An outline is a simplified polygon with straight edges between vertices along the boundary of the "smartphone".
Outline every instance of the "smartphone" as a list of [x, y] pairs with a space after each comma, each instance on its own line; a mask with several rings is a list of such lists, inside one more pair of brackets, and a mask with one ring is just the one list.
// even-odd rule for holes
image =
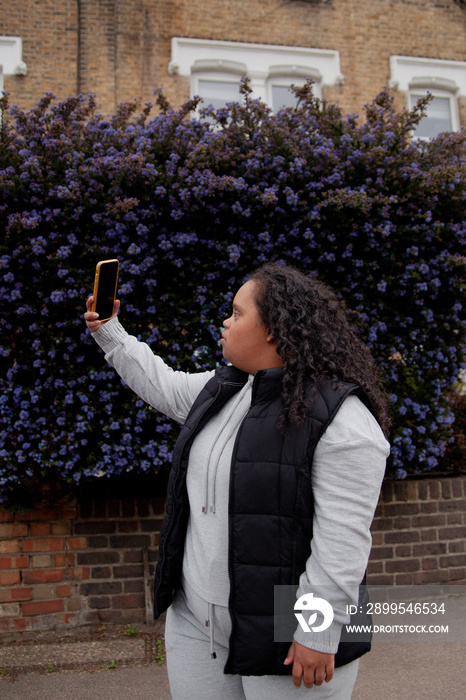
[[113, 314], [113, 308], [116, 295], [119, 269], [119, 261], [114, 259], [97, 262], [95, 274], [92, 311], [99, 313], [99, 321], [104, 321], [110, 319]]

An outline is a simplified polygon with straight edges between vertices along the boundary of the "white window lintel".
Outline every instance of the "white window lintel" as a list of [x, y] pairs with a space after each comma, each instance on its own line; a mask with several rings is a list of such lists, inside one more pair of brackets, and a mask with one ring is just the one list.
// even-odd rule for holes
[[413, 88], [429, 87], [447, 90], [456, 94], [466, 96], [466, 62], [394, 55], [390, 59], [390, 72], [391, 76], [390, 87], [406, 92]]
[[449, 79], [433, 76], [419, 76], [411, 80], [409, 84], [409, 89], [412, 90], [425, 88], [426, 89], [432, 89], [444, 90], [454, 94], [458, 92], [458, 87], [454, 81]]
[[200, 61], [229, 62], [245, 64], [247, 75], [261, 74], [269, 75], [271, 67], [279, 65], [282, 70], [289, 66], [291, 76], [295, 70], [297, 75], [303, 76], [307, 72], [311, 78], [321, 77], [321, 84], [325, 86], [332, 86], [344, 82], [340, 70], [340, 59], [339, 52], [335, 50], [315, 49], [296, 46], [287, 46], [197, 39], [191, 38], [173, 37], [171, 60], [168, 67], [169, 75], [191, 76], [193, 67]]
[[292, 77], [311, 78], [317, 82], [321, 82], [322, 76], [319, 70], [315, 68], [311, 68], [297, 65], [287, 64], [283, 65], [270, 65], [269, 76], [270, 78], [283, 77]]
[[213, 72], [230, 73], [240, 75], [244, 75], [246, 70], [246, 64], [235, 61], [204, 59], [198, 59], [193, 64], [191, 68], [191, 73], [208, 72]]

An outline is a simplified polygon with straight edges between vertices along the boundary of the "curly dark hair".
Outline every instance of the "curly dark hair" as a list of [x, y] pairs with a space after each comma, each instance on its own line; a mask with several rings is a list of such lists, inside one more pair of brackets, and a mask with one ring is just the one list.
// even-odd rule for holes
[[307, 405], [318, 380], [327, 378], [335, 382], [342, 381], [355, 383], [362, 388], [370, 400], [376, 417], [383, 431], [387, 435], [390, 422], [387, 396], [382, 383], [381, 376], [369, 349], [359, 336], [354, 324], [357, 314], [348, 310], [329, 287], [316, 278], [307, 276], [295, 268], [267, 262], [249, 277], [256, 284], [255, 299], [261, 319], [277, 343], [277, 351], [283, 360], [284, 370], [282, 382], [283, 412], [280, 418], [280, 429], [284, 431], [289, 424], [301, 424], [305, 419]]

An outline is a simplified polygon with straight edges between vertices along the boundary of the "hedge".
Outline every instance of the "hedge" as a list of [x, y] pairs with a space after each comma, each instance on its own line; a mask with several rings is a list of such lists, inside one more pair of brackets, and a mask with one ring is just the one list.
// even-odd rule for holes
[[273, 114], [262, 102], [252, 99], [247, 81], [242, 82], [242, 101], [220, 110], [202, 109], [197, 99], [174, 111], [158, 91], [158, 115], [151, 118], [151, 104], [138, 113], [137, 103], [122, 104], [111, 119], [97, 114], [94, 97], [74, 96], [58, 104], [49, 93], [30, 112], [8, 107], [7, 96], [0, 101], [3, 117], [0, 134], [0, 364], [0, 497], [4, 503], [23, 502], [47, 483], [71, 486], [103, 474], [109, 477], [128, 471], [152, 473], [168, 466], [177, 426], [139, 401], [106, 364], [83, 324], [82, 316], [98, 259], [119, 258], [121, 315], [125, 327], [160, 353], [175, 369], [210, 368], [222, 361], [218, 338], [233, 296], [250, 271], [267, 259], [291, 263], [329, 283], [361, 317], [361, 331], [383, 370], [393, 409], [392, 451], [387, 474], [395, 479], [437, 468], [453, 435], [455, 396], [465, 343], [464, 305], [466, 140], [464, 132], [443, 134], [429, 142], [412, 140], [412, 130], [422, 116], [426, 100], [411, 111], [395, 112], [390, 94], [383, 91], [365, 110], [364, 121], [314, 97], [310, 83], [297, 91], [298, 105]]

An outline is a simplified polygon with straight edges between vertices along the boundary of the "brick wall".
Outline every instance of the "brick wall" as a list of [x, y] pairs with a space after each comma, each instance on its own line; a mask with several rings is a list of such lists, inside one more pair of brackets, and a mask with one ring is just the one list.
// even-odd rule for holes
[[372, 528], [373, 545], [368, 572], [368, 583], [374, 585], [401, 585], [447, 583], [466, 583], [466, 476], [451, 478], [410, 480], [397, 482], [385, 482]]
[[[135, 624], [145, 622], [145, 605], [143, 551], [147, 550], [151, 577], [157, 556], [158, 534], [163, 515], [164, 503], [162, 498], [135, 498], [79, 501], [51, 508], [39, 508], [23, 514], [0, 511], [0, 632], [34, 630], [60, 629], [98, 623]], [[466, 476], [453, 478], [412, 480], [384, 483], [373, 526], [373, 546], [367, 582], [373, 585], [394, 585], [440, 583], [466, 583]]]
[[79, 590], [83, 604], [83, 622], [101, 622], [126, 623], [143, 622], [145, 617], [144, 573], [143, 552], [147, 550], [151, 581], [154, 571], [154, 564], [157, 558], [159, 533], [164, 511], [164, 498], [143, 499], [137, 498], [92, 501], [83, 501], [79, 504], [77, 517], [73, 524], [72, 531], [78, 537], [84, 537], [87, 542], [86, 550], [77, 552], [77, 564], [85, 569], [89, 575], [80, 583]]
[[153, 575], [158, 543], [158, 534], [164, 510], [163, 498], [146, 499], [140, 498], [73, 502], [62, 506], [35, 509], [25, 513], [13, 514], [0, 510], [0, 631], [13, 631], [57, 629], [103, 622], [122, 624], [145, 622], [145, 612], [143, 552], [147, 548], [150, 574]]
[[11, 514], [0, 510], [0, 630], [24, 630], [36, 627], [45, 628], [70, 624], [80, 605], [79, 586], [81, 581], [88, 577], [88, 571], [77, 566], [77, 552], [87, 546], [85, 538], [72, 537], [71, 526], [76, 514], [76, 507], [72, 504], [58, 508], [42, 508], [24, 513]]
[[27, 76], [5, 75], [4, 80], [4, 89], [12, 96], [12, 103], [24, 107], [31, 107], [47, 92], [54, 92], [60, 100], [77, 91], [77, 4], [76, 0], [2, 0], [0, 15], [0, 36], [21, 36], [23, 44], [23, 61], [27, 62]]
[[[26, 0], [3, 0], [0, 16], [0, 35], [21, 36], [23, 40], [23, 59], [28, 65], [27, 76], [5, 76], [5, 88], [11, 95], [12, 102], [30, 108], [47, 90], [55, 92], [60, 99], [77, 91], [97, 94], [99, 107], [105, 113], [113, 113], [118, 103], [137, 97], [143, 102], [153, 101], [153, 90], [161, 86], [175, 107], [189, 98], [189, 78], [168, 75], [167, 69], [171, 56], [171, 38], [175, 36], [331, 49], [339, 51], [345, 84], [326, 90], [325, 98], [342, 106], [345, 112], [358, 112], [390, 81], [389, 58], [395, 54], [462, 61], [466, 61], [466, 13], [454, 0], [333, 0], [325, 3], [294, 0], [233, 0], [227, 3], [213, 0], [93, 0]], [[462, 123], [466, 118], [464, 97], [460, 105]]]

